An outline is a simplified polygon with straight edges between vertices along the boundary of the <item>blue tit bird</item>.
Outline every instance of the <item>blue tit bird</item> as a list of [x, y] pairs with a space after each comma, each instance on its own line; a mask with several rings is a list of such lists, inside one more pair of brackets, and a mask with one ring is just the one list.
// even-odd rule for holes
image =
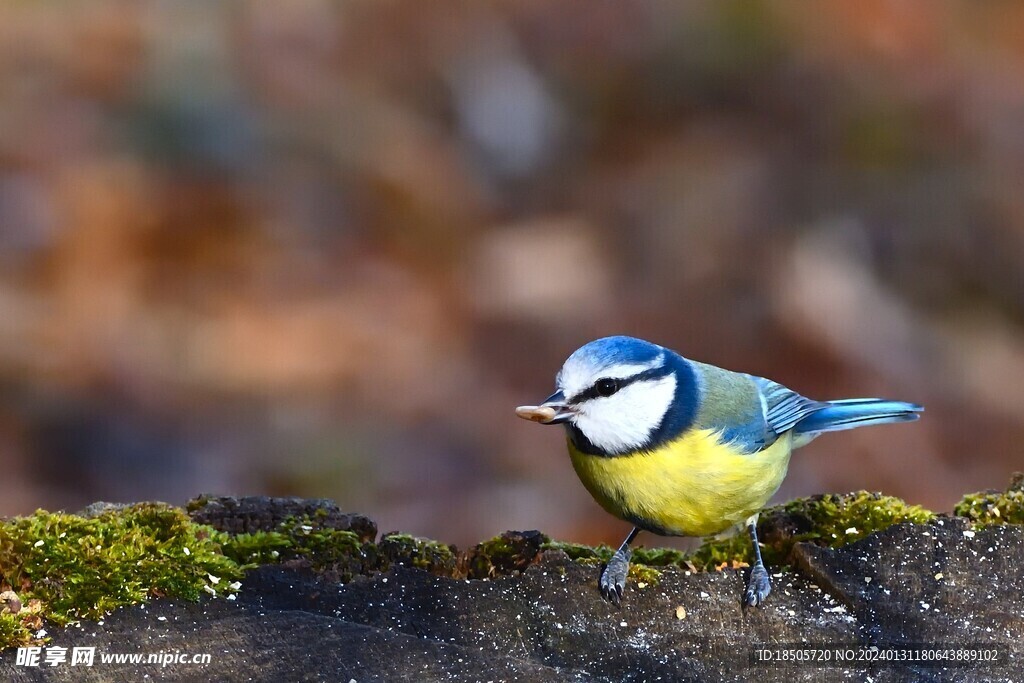
[[618, 605], [625, 587], [633, 541], [641, 530], [672, 536], [708, 536], [744, 524], [750, 536], [755, 558], [742, 602], [758, 607], [771, 591], [770, 579], [761, 558], [756, 526], [759, 513], [780, 486], [786, 474], [792, 450], [808, 443], [822, 433], [864, 426], [917, 420], [923, 408], [916, 404], [871, 398], [824, 401], [811, 400], [773, 381], [692, 361], [662, 346], [624, 335], [592, 340], [568, 357], [556, 378], [556, 391], [539, 406], [521, 406], [516, 411], [521, 418], [565, 426], [571, 463], [585, 488], [605, 510], [635, 526], [600, 574], [601, 594]]

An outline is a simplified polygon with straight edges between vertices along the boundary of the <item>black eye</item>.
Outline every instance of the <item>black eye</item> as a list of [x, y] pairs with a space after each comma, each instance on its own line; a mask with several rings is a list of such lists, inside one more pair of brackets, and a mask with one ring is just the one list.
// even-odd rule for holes
[[608, 378], [604, 378], [597, 381], [595, 384], [596, 391], [599, 396], [606, 397], [610, 396], [616, 393], [620, 388], [618, 383], [616, 380]]

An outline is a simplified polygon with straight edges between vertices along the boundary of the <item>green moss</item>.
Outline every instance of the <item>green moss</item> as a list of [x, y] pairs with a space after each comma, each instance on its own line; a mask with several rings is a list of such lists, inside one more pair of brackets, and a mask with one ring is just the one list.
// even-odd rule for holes
[[[688, 554], [672, 548], [653, 548], [639, 547], [634, 549], [631, 557], [630, 572], [632, 577], [634, 569], [641, 571], [651, 570], [654, 574], [644, 574], [654, 579], [661, 574], [653, 568], [677, 567], [687, 568], [692, 565], [699, 569], [711, 569], [724, 563], [729, 563], [738, 558], [742, 559], [743, 540], [749, 552], [749, 541], [745, 537], [712, 543], [706, 542], [697, 553]], [[543, 550], [555, 550], [565, 552], [571, 559], [586, 564], [597, 565], [608, 562], [615, 550], [605, 545], [594, 547], [572, 543], [552, 541], [543, 546]]]
[[202, 494], [186, 502], [185, 509], [186, 513], [192, 513], [206, 506], [214, 496], [210, 494]]
[[[701, 545], [686, 558], [693, 566], [702, 571], [710, 571], [722, 566], [740, 563], [751, 564], [753, 560], [753, 554], [752, 545], [747, 534], [743, 532], [724, 537], [713, 537], [704, 539]], [[762, 548], [763, 559], [770, 565], [775, 565], [777, 559], [772, 548]]]
[[615, 550], [605, 545], [594, 547], [569, 542], [549, 541], [540, 546], [543, 551], [560, 551], [566, 553], [570, 559], [586, 564], [598, 564], [607, 562], [612, 556]]
[[1014, 473], [1009, 487], [1003, 492], [989, 491], [966, 495], [953, 509], [954, 515], [968, 518], [977, 527], [999, 524], [1024, 524], [1024, 473]]
[[636, 585], [643, 584], [647, 587], [656, 586], [660, 579], [661, 571], [647, 565], [639, 563], [631, 563], [629, 569], [629, 579]]
[[295, 556], [308, 562], [314, 571], [331, 571], [340, 581], [348, 581], [354, 576], [367, 573], [377, 567], [376, 547], [371, 543], [363, 543], [355, 533], [347, 530], [328, 529], [312, 530], [305, 534], [301, 530], [292, 536], [294, 545], [292, 551]]
[[[655, 567], [684, 566], [685, 554], [678, 550], [666, 548], [639, 548], [634, 549], [631, 559], [629, 577], [636, 582], [644, 582], [650, 585], [656, 585], [661, 574]], [[572, 560], [591, 565], [598, 565], [608, 562], [614, 553], [614, 549], [605, 545], [596, 547], [564, 542], [550, 541], [541, 546], [543, 550], [564, 551]]]
[[908, 522], [918, 524], [927, 524], [935, 518], [934, 513], [916, 505], [909, 505], [899, 498], [863, 491], [842, 495], [833, 494], [795, 500], [781, 506], [784, 514], [789, 517], [804, 518], [810, 521], [810, 528], [795, 535], [793, 541], [813, 541], [832, 547], [841, 547], [898, 523]]
[[456, 570], [457, 560], [454, 548], [442, 543], [405, 534], [391, 533], [383, 536], [377, 546], [381, 561], [379, 569], [384, 570], [394, 564], [418, 568], [438, 575], [453, 576]]
[[[0, 648], [31, 642], [44, 621], [60, 626], [83, 619], [97, 619], [117, 608], [163, 596], [196, 601], [204, 592], [213, 595], [233, 590], [229, 586], [243, 577], [246, 570], [259, 565], [301, 559], [316, 571], [329, 571], [342, 581], [381, 567], [376, 544], [364, 542], [352, 531], [319, 527], [308, 519], [288, 520], [273, 531], [231, 535], [191, 521], [184, 510], [161, 504], [142, 504], [107, 510], [93, 517], [38, 511], [31, 516], [15, 518], [0, 524], [0, 590], [13, 589], [23, 605], [18, 613], [0, 612]], [[450, 574], [456, 563], [450, 547], [421, 540], [406, 555], [414, 566], [432, 569], [444, 564]]]
[[[811, 542], [832, 547], [840, 547], [901, 522], [926, 524], [936, 516], [922, 507], [908, 504], [898, 498], [862, 491], [842, 495], [832, 494], [796, 499], [782, 505], [768, 508], [761, 514], [758, 529], [762, 558], [768, 566], [781, 566], [787, 564], [791, 549], [796, 542]], [[740, 531], [731, 536], [705, 539], [701, 546], [688, 558], [698, 569], [707, 570], [734, 563], [750, 564], [754, 561], [752, 545], [746, 532]]]
[[492, 538], [477, 545], [475, 549], [479, 554], [484, 555], [491, 561], [495, 563], [499, 563], [510, 560], [515, 557], [518, 550], [513, 541], [506, 535], [501, 535]]
[[[629, 579], [636, 584], [644, 583], [650, 587], [658, 584], [661, 574], [657, 567], [680, 566], [684, 558], [683, 553], [674, 549], [641, 547], [634, 549], [629, 569]], [[614, 553], [614, 549], [605, 545], [594, 547], [567, 542], [549, 541], [542, 545], [542, 550], [564, 552], [570, 559], [584, 564], [596, 566], [608, 562]]]
[[42, 604], [40, 600], [32, 599], [16, 614], [6, 610], [0, 613], [0, 649], [10, 646], [23, 646], [43, 642], [48, 639], [37, 639], [34, 634], [43, 627], [43, 619], [41, 614]]
[[683, 566], [687, 556], [681, 551], [669, 548], [647, 548], [641, 547], [635, 549], [632, 555], [632, 562], [638, 564], [654, 567]]
[[290, 554], [295, 544], [287, 535], [276, 531], [260, 531], [252, 533], [245, 533], [227, 537], [222, 544], [222, 549], [225, 555], [240, 565], [247, 566], [275, 563], [281, 560], [282, 553]]
[[[221, 552], [222, 535], [208, 527], [193, 524], [184, 511], [161, 504], [142, 504], [109, 511], [91, 518], [39, 511], [30, 516], [15, 518], [0, 525], [0, 571], [4, 589], [13, 589], [25, 605], [38, 598], [40, 617], [60, 626], [82, 619], [97, 619], [117, 607], [140, 602], [155, 596], [171, 596], [195, 601], [203, 591], [212, 591], [242, 577], [240, 566]], [[0, 646], [24, 642], [30, 635], [16, 615], [4, 614], [0, 620]]]
[[535, 531], [509, 531], [479, 544], [470, 549], [459, 559], [459, 575], [471, 578], [486, 578], [507, 575], [522, 571], [536, 563], [541, 553], [550, 541], [548, 535]]
[[280, 525], [277, 531], [238, 535], [230, 546], [236, 560], [259, 563], [302, 560], [317, 572], [330, 572], [336, 580], [347, 581], [356, 575], [385, 570], [394, 565], [418, 568], [439, 575], [452, 576], [456, 573], [457, 557], [455, 548], [439, 542], [398, 533], [385, 534], [377, 544], [361, 540], [356, 532], [317, 526], [326, 515], [313, 514], [313, 518], [291, 519]]
[[378, 562], [377, 545], [362, 541], [357, 534], [351, 531], [318, 526], [315, 519], [304, 517], [299, 519], [291, 518], [282, 523], [273, 531], [264, 531], [228, 536], [223, 543], [223, 553], [246, 569], [263, 564], [270, 564], [291, 561], [299, 561], [315, 571], [331, 573], [333, 578], [344, 581], [377, 568]]

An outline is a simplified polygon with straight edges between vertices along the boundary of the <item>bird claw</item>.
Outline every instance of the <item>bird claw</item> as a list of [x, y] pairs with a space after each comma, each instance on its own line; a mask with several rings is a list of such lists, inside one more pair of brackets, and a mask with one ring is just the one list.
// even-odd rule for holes
[[763, 564], [755, 564], [751, 570], [749, 580], [744, 595], [744, 604], [749, 607], [761, 606], [771, 591], [771, 582], [767, 571]]
[[599, 581], [599, 586], [603, 597], [615, 605], [619, 605], [626, 585], [631, 553], [628, 549], [626, 551], [618, 550], [611, 558], [602, 572]]

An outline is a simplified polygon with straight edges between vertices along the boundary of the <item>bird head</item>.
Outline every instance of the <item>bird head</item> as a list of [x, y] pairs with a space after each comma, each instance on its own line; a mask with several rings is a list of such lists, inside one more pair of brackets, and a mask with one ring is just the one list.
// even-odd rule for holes
[[565, 424], [577, 448], [611, 456], [630, 452], [647, 446], [672, 406], [678, 385], [677, 362], [682, 360], [671, 351], [655, 344], [631, 337], [616, 336], [599, 339], [580, 347], [567, 359], [556, 377], [556, 391], [539, 406], [523, 406], [516, 409], [517, 416], [544, 424]]

